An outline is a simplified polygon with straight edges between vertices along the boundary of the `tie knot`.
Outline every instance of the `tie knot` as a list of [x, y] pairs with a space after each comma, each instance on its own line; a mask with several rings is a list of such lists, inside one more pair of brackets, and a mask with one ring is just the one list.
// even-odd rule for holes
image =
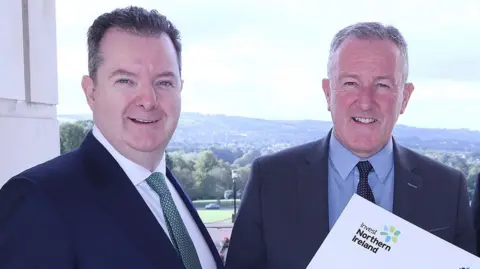
[[361, 161], [357, 163], [357, 167], [359, 171], [361, 176], [368, 176], [368, 175], [371, 171], [373, 168], [373, 167], [369, 161]]
[[169, 193], [169, 191], [165, 181], [165, 178], [163, 174], [159, 172], [155, 172], [151, 174], [146, 180], [148, 184], [159, 196]]

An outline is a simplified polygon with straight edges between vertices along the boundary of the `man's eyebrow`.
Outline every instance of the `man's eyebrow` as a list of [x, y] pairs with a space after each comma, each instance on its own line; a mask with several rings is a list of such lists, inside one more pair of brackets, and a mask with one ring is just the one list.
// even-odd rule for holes
[[377, 76], [375, 79], [376, 81], [381, 80], [394, 80], [392, 77], [388, 76]]
[[174, 72], [170, 71], [165, 71], [161, 73], [156, 76], [158, 78], [167, 77], [176, 78], [176, 76]]
[[[121, 68], [119, 69], [117, 69], [110, 74], [109, 77], [110, 78], [111, 78], [115, 76], [121, 75], [135, 77], [138, 75], [134, 73]], [[168, 77], [175, 78], [176, 78], [176, 76], [174, 72], [170, 71], [164, 71], [156, 76], [156, 78]]]
[[116, 70], [112, 72], [109, 76], [109, 78], [111, 78], [118, 75], [122, 75], [135, 77], [136, 75], [135, 73], [128, 71], [124, 69], [116, 69]]
[[340, 74], [338, 78], [340, 79], [351, 78], [359, 80], [359, 76], [355, 74], [345, 73], [341, 74]]
[[[359, 76], [355, 74], [344, 73], [344, 74], [339, 75], [339, 79], [351, 78], [359, 80]], [[385, 80], [395, 80], [390, 76], [376, 76], [374, 79], [374, 81]]]

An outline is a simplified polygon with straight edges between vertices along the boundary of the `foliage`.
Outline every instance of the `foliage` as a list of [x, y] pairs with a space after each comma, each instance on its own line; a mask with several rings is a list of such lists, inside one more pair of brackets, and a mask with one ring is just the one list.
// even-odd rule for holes
[[[250, 125], [243, 130], [237, 129], [238, 134], [245, 132], [253, 135], [257, 140], [248, 139], [242, 136], [231, 136], [229, 141], [225, 141], [226, 137], [217, 133], [212, 137], [206, 138], [202, 123], [208, 124], [209, 118], [196, 118], [201, 121], [192, 120], [187, 127], [180, 128], [175, 139], [167, 149], [166, 162], [192, 200], [214, 199], [212, 201], [195, 203], [197, 208], [202, 208], [208, 203], [215, 202], [219, 199], [229, 198], [231, 200], [221, 200], [221, 206], [232, 207], [233, 189], [232, 170], [238, 171], [238, 177], [236, 181], [237, 199], [240, 198], [249, 176], [251, 164], [255, 158], [266, 154], [270, 154], [301, 142], [297, 139], [287, 143], [289, 136], [280, 139], [275, 132], [270, 136], [269, 128], [273, 130], [277, 124], [281, 124], [280, 130], [292, 129], [297, 131], [307, 127], [298, 127], [297, 125], [313, 126], [309, 120], [301, 123], [274, 121], [250, 120]], [[480, 151], [474, 143], [460, 143], [452, 140], [441, 142], [434, 139], [420, 139], [413, 137], [408, 139], [404, 137], [401, 143], [417, 151], [463, 172], [467, 180], [469, 195], [472, 199], [478, 173], [480, 173]], [[80, 145], [85, 136], [92, 126], [92, 121], [79, 121], [72, 123], [62, 123], [60, 127], [60, 141], [62, 154], [73, 150]], [[223, 130], [227, 118], [234, 121], [245, 123], [249, 121], [242, 118], [226, 117], [218, 129]], [[402, 135], [407, 127], [400, 126], [396, 130], [397, 134]], [[444, 139], [438, 132], [432, 135], [440, 139]], [[297, 133], [297, 138], [306, 138], [305, 134]], [[312, 131], [305, 131], [310, 134], [316, 130]], [[195, 125], [199, 129], [193, 129]], [[263, 127], [268, 129], [263, 131]]]
[[73, 123], [64, 122], [60, 124], [60, 144], [61, 154], [69, 152], [79, 147], [81, 143], [85, 137], [88, 131], [91, 127], [90, 122], [92, 121], [77, 121]]

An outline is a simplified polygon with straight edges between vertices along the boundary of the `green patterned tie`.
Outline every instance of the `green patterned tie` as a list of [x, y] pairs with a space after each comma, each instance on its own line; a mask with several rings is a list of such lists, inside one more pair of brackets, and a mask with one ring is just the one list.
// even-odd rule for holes
[[163, 174], [159, 172], [155, 172], [147, 178], [147, 182], [152, 189], [159, 195], [161, 205], [166, 222], [168, 230], [174, 246], [182, 259], [184, 264], [187, 269], [201, 269], [201, 265], [194, 245], [184, 224], [173, 200], [170, 192], [165, 181]]

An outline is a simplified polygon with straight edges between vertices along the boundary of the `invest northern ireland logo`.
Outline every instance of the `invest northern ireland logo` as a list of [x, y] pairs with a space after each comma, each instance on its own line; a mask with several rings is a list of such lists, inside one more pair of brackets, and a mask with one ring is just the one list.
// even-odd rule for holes
[[384, 229], [381, 233], [380, 231], [380, 235], [384, 236], [385, 240], [386, 243], [391, 242], [396, 243], [400, 234], [400, 230], [396, 230], [394, 226], [390, 226], [386, 225], [385, 224]]
[[391, 244], [397, 243], [400, 231], [395, 229], [395, 227], [386, 225], [383, 230], [379, 232], [377, 229], [370, 227], [363, 223], [362, 223], [351, 241], [376, 254], [379, 250], [389, 252], [391, 249]]

